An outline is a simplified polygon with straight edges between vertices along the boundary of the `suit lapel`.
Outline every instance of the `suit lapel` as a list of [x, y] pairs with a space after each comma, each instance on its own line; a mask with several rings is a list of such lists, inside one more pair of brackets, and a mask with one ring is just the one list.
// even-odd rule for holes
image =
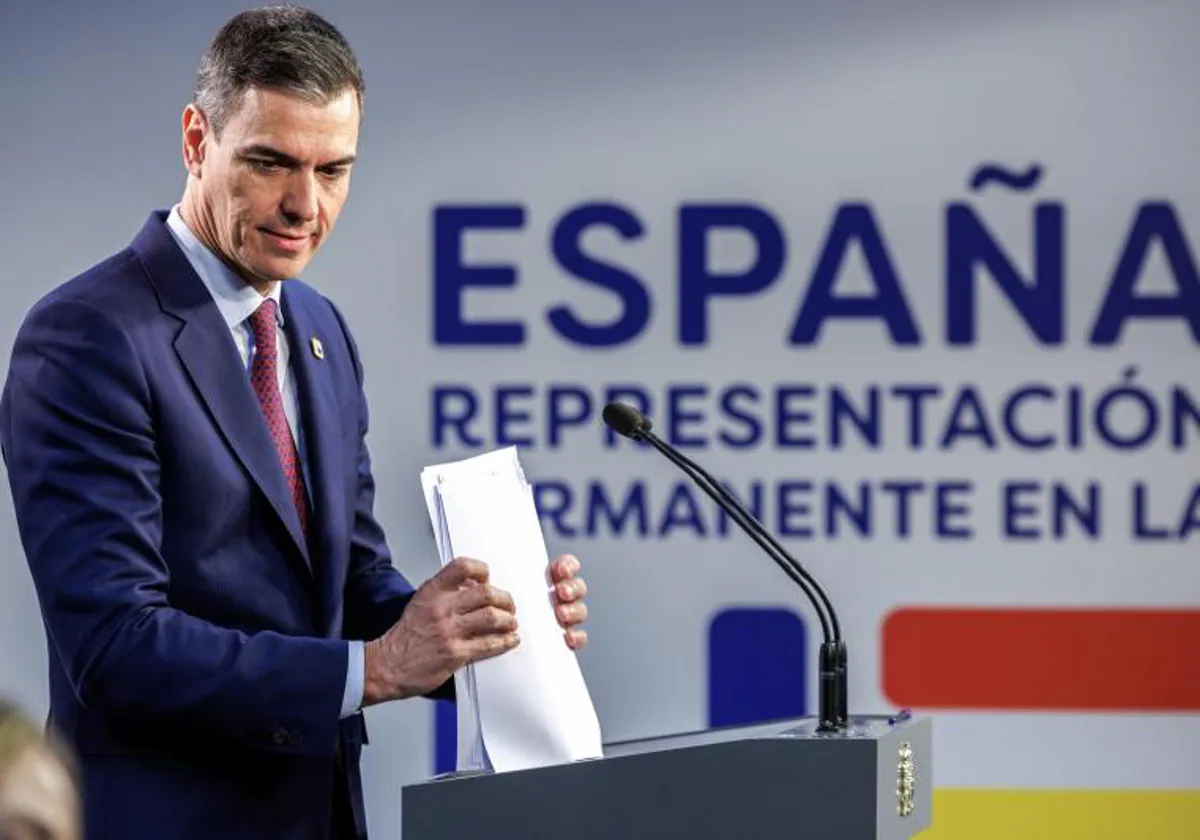
[[212, 318], [202, 317], [188, 322], [175, 340], [175, 349], [227, 443], [264, 494], [286, 527], [307, 571], [311, 573], [311, 562], [295, 506], [259, 405], [225, 323], [214, 308]]
[[297, 377], [298, 405], [304, 431], [305, 452], [315, 517], [317, 556], [316, 571], [322, 595], [321, 627], [327, 631], [332, 626], [344, 586], [349, 547], [347, 530], [340, 412], [329, 362], [325, 361], [321, 334], [304, 296], [293, 294], [286, 282], [283, 289], [284, 330], [289, 342], [292, 373]]
[[230, 331], [203, 284], [164, 226], [165, 213], [155, 212], [132, 245], [157, 290], [163, 308], [184, 322], [174, 342], [174, 349], [228, 446], [264, 495], [289, 534], [303, 574], [311, 576], [312, 568], [307, 547], [273, 442]]

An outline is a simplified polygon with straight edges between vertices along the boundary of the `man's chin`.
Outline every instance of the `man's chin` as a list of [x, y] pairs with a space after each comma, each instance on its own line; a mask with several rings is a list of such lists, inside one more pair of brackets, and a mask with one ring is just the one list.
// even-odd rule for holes
[[254, 266], [255, 272], [258, 276], [271, 282], [281, 282], [298, 277], [308, 263], [309, 259], [307, 255], [291, 258], [286, 258], [275, 256], [264, 259]]

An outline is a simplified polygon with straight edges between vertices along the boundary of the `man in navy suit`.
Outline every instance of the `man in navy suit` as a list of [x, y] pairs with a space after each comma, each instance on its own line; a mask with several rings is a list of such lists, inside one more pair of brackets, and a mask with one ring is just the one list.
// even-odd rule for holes
[[[20, 531], [47, 630], [52, 725], [70, 740], [81, 759], [88, 840], [196, 838], [298, 840], [366, 837], [358, 759], [366, 737], [361, 708], [411, 696], [450, 696], [456, 669], [519, 644], [512, 598], [489, 584], [485, 563], [460, 557], [414, 591], [394, 567], [373, 507], [374, 483], [365, 439], [369, 425], [360, 356], [337, 307], [297, 277], [330, 232], [347, 195], [362, 109], [363, 79], [352, 51], [334, 27], [305, 9], [270, 8], [241, 13], [224, 26], [203, 57], [194, 99], [182, 113], [182, 149], [189, 178], [178, 206], [152, 214], [130, 246], [55, 289], [31, 310], [18, 333], [0, 408], [0, 436]], [[558, 557], [551, 570], [566, 645], [585, 644], [585, 587], [576, 558]]]

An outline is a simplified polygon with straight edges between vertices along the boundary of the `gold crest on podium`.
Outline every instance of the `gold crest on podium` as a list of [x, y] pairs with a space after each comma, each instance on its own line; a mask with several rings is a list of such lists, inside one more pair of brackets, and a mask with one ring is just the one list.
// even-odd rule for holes
[[915, 807], [915, 761], [913, 752], [910, 742], [905, 741], [900, 744], [898, 754], [897, 777], [897, 812], [902, 817], [907, 817], [913, 814]]

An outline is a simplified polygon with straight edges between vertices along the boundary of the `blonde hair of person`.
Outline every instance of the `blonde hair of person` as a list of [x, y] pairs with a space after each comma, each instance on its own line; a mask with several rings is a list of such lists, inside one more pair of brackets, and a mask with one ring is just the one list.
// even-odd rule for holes
[[79, 791], [73, 759], [57, 741], [43, 733], [32, 720], [13, 704], [0, 701], [0, 840], [81, 840], [81, 821]]

